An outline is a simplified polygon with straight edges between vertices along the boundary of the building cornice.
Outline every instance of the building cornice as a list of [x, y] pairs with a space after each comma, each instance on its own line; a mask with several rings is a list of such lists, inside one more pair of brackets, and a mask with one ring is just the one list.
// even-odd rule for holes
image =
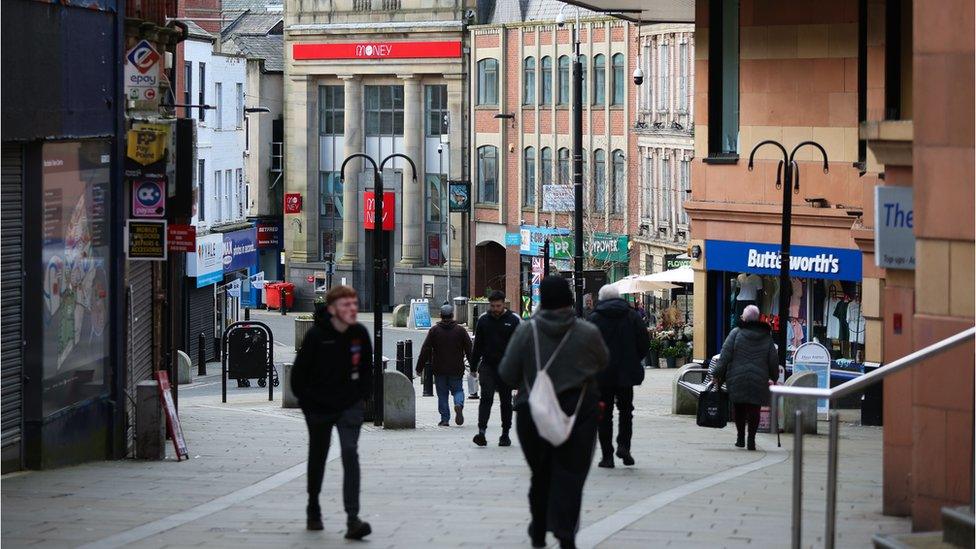
[[[683, 204], [693, 223], [697, 221], [715, 221], [724, 222], [755, 223], [780, 226], [782, 222], [782, 208], [778, 205], [694, 201], [690, 200]], [[853, 221], [844, 208], [817, 208], [794, 204], [792, 211], [792, 225], [823, 228], [851, 229]]]
[[[909, 120], [889, 120], [887, 121], [868, 121], [861, 124], [859, 130], [859, 137], [867, 141], [867, 145], [881, 166], [913, 166], [913, 122]], [[868, 171], [876, 172], [881, 171], [880, 166], [868, 166]]]

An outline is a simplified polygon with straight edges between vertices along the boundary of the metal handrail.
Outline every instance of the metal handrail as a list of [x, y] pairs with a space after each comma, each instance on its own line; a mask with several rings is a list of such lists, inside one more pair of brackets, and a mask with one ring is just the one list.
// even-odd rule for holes
[[771, 392], [783, 396], [791, 396], [834, 400], [845, 397], [858, 392], [890, 375], [912, 366], [932, 356], [964, 343], [976, 337], [976, 326], [914, 352], [868, 373], [829, 389], [775, 385], [770, 388]]
[[[976, 338], [976, 326], [930, 345], [857, 378], [828, 389], [771, 385], [771, 420], [774, 432], [779, 433], [777, 424], [780, 399], [785, 396], [834, 400], [859, 392], [890, 375], [915, 365], [931, 357]], [[826, 490], [825, 549], [833, 549], [835, 540], [838, 446], [839, 440], [839, 423], [837, 411], [832, 410], [829, 414], [827, 479]], [[792, 506], [792, 548], [799, 549], [801, 545], [802, 517], [802, 466], [803, 444], [802, 410], [798, 408], [795, 412], [794, 456]]]

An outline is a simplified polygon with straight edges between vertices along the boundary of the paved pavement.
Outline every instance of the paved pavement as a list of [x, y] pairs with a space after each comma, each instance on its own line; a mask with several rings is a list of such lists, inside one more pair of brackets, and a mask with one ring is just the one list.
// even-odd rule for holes
[[[2, 478], [2, 542], [12, 547], [309, 547], [345, 545], [337, 443], [332, 448], [322, 499], [326, 531], [304, 531], [306, 431], [299, 411], [280, 409], [280, 399], [269, 404], [265, 390], [229, 388], [228, 404], [220, 402], [215, 374], [181, 387], [180, 412], [191, 460], [99, 462], [56, 470], [8, 475]], [[698, 429], [691, 417], [669, 415], [672, 371], [649, 369], [647, 379], [635, 395], [635, 468], [591, 469], [585, 493], [579, 542], [581, 547], [788, 547], [790, 529], [791, 436], [785, 435], [780, 449], [771, 435], [760, 435], [758, 453], [733, 448], [734, 431]], [[363, 517], [373, 524], [374, 533], [365, 544], [371, 547], [526, 547], [528, 471], [516, 441], [512, 448], [498, 448], [497, 404], [489, 431], [489, 447], [474, 447], [476, 401], [468, 401], [465, 426], [437, 427], [436, 400], [418, 396], [418, 429], [392, 432], [366, 425], [360, 443]], [[837, 547], [868, 547], [873, 533], [908, 532], [907, 520], [881, 516], [881, 429], [846, 424], [842, 426], [838, 504]], [[805, 438], [804, 547], [822, 547], [826, 438]]]

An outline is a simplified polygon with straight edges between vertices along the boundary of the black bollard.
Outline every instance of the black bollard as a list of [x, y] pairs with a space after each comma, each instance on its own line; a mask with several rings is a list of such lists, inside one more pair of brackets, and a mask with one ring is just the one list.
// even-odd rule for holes
[[280, 312], [283, 317], [287, 314], [286, 307], [286, 297], [287, 293], [285, 288], [283, 286], [279, 287], [280, 297]]
[[434, 395], [433, 385], [434, 385], [432, 366], [433, 365], [429, 362], [424, 365], [423, 378], [423, 389], [422, 396], [429, 397]]
[[206, 376], [206, 338], [205, 334], [201, 332], [198, 338], [198, 376]]
[[404, 342], [399, 340], [396, 344], [396, 370], [401, 373], [405, 374], [404, 370], [405, 362], [405, 357]]
[[217, 336], [214, 339], [215, 360], [219, 361], [222, 360], [222, 354], [221, 337]]
[[244, 320], [246, 321], [250, 321], [250, 309], [249, 307], [245, 307], [244, 314]]
[[412, 383], [414, 370], [413, 367], [413, 363], [412, 340], [408, 339], [409, 340], [404, 341], [404, 351], [405, 369], [405, 373]]

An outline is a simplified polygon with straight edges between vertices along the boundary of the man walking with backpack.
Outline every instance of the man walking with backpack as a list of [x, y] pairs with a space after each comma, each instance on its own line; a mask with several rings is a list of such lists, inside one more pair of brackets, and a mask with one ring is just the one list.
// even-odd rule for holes
[[470, 366], [471, 372], [479, 377], [482, 391], [479, 407], [478, 424], [479, 433], [472, 440], [477, 446], [487, 446], [486, 433], [495, 393], [499, 396], [501, 414], [502, 432], [498, 445], [505, 447], [512, 445], [509, 433], [512, 421], [512, 397], [513, 389], [502, 381], [498, 374], [498, 367], [510, 340], [520, 322], [517, 316], [505, 307], [505, 294], [496, 290], [489, 295], [489, 310], [478, 319], [475, 332], [475, 339]]
[[371, 358], [372, 350], [370, 334], [363, 325], [357, 322], [358, 298], [356, 291], [349, 286], [339, 285], [328, 290], [325, 306], [316, 310], [314, 326], [305, 335], [291, 371], [291, 386], [305, 417], [309, 433], [309, 455], [307, 465], [307, 530], [323, 530], [319, 498], [333, 427], [338, 431], [343, 469], [343, 499], [347, 520], [347, 539], [361, 539], [371, 533], [370, 524], [359, 519], [360, 471], [358, 453], [358, 440], [364, 417], [364, 401], [372, 392]]
[[533, 547], [545, 547], [547, 531], [552, 531], [563, 549], [575, 548], [575, 536], [578, 529], [583, 487], [592, 462], [597, 426], [599, 391], [594, 377], [607, 366], [608, 353], [597, 327], [576, 317], [573, 307], [573, 296], [567, 280], [550, 276], [540, 283], [540, 309], [517, 329], [498, 368], [501, 379], [510, 386], [520, 386], [515, 408], [518, 412], [517, 431], [523, 452], [531, 470], [529, 497], [531, 520], [528, 531]]
[[650, 344], [648, 332], [640, 315], [621, 298], [618, 290], [609, 284], [599, 289], [599, 303], [587, 319], [597, 326], [609, 350], [609, 367], [596, 377], [600, 388], [602, 413], [599, 429], [599, 439], [602, 455], [599, 468], [614, 468], [613, 429], [613, 410], [615, 403], [619, 413], [619, 426], [616, 455], [628, 466], [634, 465], [635, 461], [630, 451], [632, 435], [633, 403], [634, 386], [641, 384], [644, 378], [644, 369], [640, 361], [647, 353]]
[[454, 307], [447, 304], [441, 307], [441, 320], [429, 330], [418, 356], [417, 373], [421, 375], [423, 366], [431, 361], [438, 400], [438, 408], [441, 420], [438, 426], [449, 426], [450, 417], [449, 396], [454, 397], [455, 422], [458, 426], [464, 423], [463, 410], [465, 396], [463, 388], [464, 360], [471, 359], [472, 342], [468, 332], [454, 320]]

